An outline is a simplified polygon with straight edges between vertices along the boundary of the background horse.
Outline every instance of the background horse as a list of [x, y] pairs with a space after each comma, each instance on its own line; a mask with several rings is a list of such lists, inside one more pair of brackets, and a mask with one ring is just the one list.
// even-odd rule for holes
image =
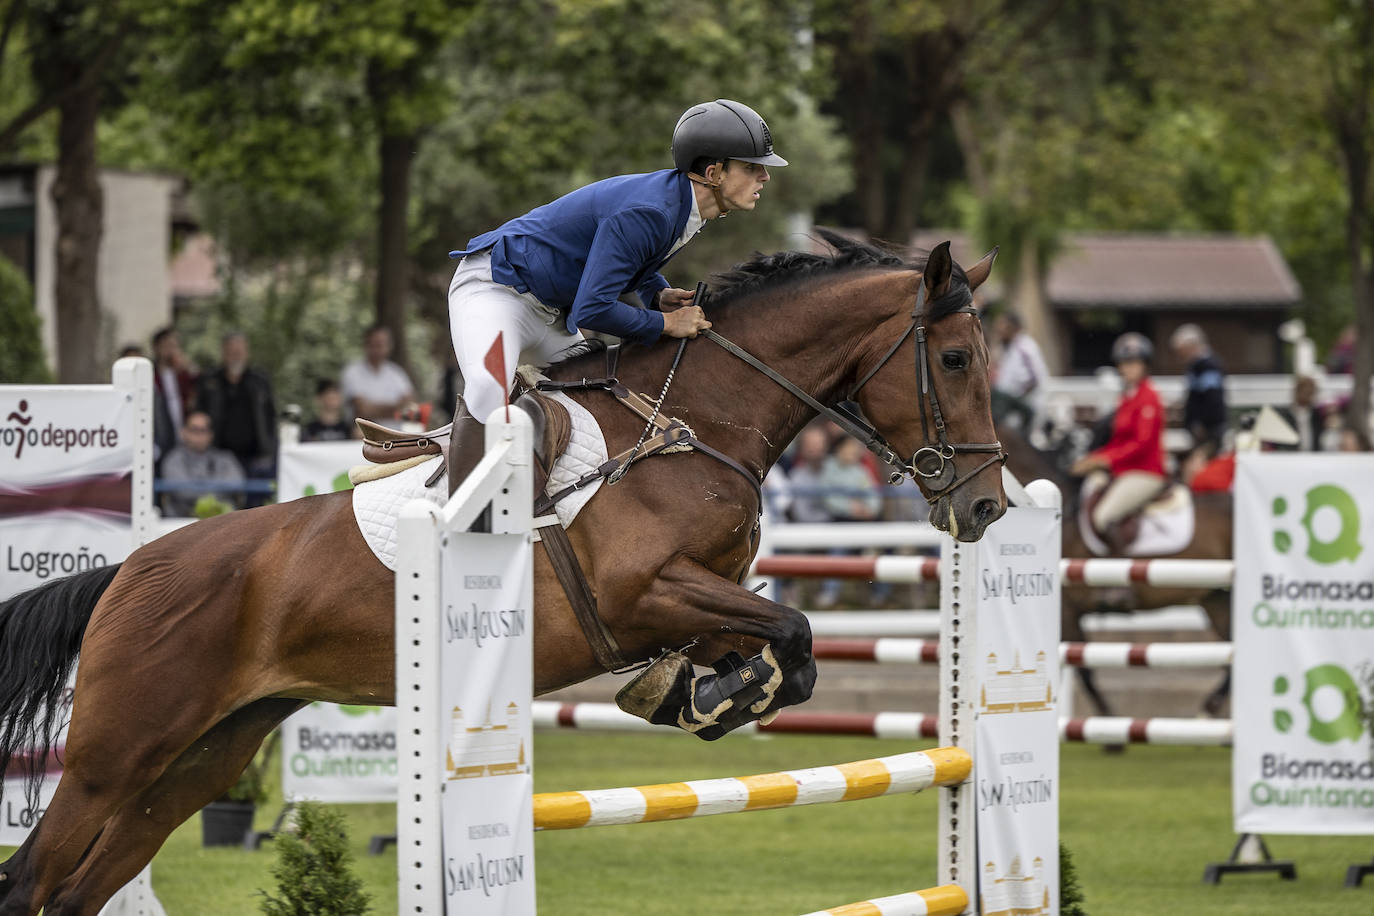
[[[39, 770], [51, 745], [66, 678], [81, 652], [63, 774], [51, 805], [24, 845], [0, 869], [0, 914], [92, 914], [151, 859], [170, 831], [230, 787], [271, 729], [309, 701], [391, 705], [394, 691], [393, 574], [371, 555], [354, 521], [350, 494], [345, 491], [224, 515], [188, 526], [137, 550], [124, 563], [43, 586], [0, 605], [0, 767], [26, 759]], [[930, 472], [928, 425], [955, 443], [995, 444], [989, 405], [987, 350], [969, 292], [989, 275], [991, 255], [965, 273], [949, 258], [947, 242], [918, 265], [826, 233], [833, 255], [787, 253], [754, 259], [715, 285], [710, 317], [720, 332], [827, 405], [854, 396], [868, 419], [900, 455]], [[604, 619], [628, 658], [648, 659], [682, 645], [697, 664], [710, 663], [732, 650], [769, 661], [771, 693], [734, 714], [730, 728], [809, 697], [816, 673], [805, 616], [736, 584], [752, 563], [760, 498], [753, 480], [695, 450], [644, 460], [616, 485], [603, 487], [568, 530]], [[716, 343], [699, 338], [688, 345], [662, 409], [760, 479], [815, 411]], [[535, 555], [535, 691], [543, 693], [602, 673], [540, 546]], [[932, 518], [964, 540], [976, 540], [1005, 509], [998, 462], [961, 452], [940, 446], [953, 475], [933, 497]], [[634, 444], [644, 424], [603, 392], [572, 393], [599, 420], [611, 455]], [[667, 342], [626, 352], [619, 376], [631, 390], [657, 392], [667, 374], [676, 346]], [[553, 378], [598, 376], [601, 358], [586, 356], [555, 368]], [[665, 683], [661, 702], [691, 703], [691, 684]]]
[[[1140, 583], [1113, 589], [1066, 583], [1062, 589], [1062, 638], [1066, 641], [1084, 641], [1082, 617], [1091, 612], [1128, 612], [1182, 604], [1199, 604], [1204, 610], [1219, 640], [1230, 640], [1231, 595], [1229, 590], [1198, 588], [1159, 588]], [[1070, 476], [1054, 459], [1054, 453], [1042, 453], [1006, 424], [998, 424], [997, 432], [1007, 454], [1007, 468], [1023, 483], [1039, 478], [1051, 479], [1063, 492], [1064, 504], [1062, 549], [1064, 558], [1089, 558], [1093, 556], [1080, 533], [1078, 506], [1081, 480]], [[1232, 497], [1230, 492], [1192, 493], [1195, 517], [1193, 538], [1185, 550], [1169, 556], [1182, 559], [1230, 559], [1232, 550]], [[1093, 670], [1079, 667], [1077, 676], [1100, 715], [1112, 715], [1109, 705], [1097, 686]], [[1229, 672], [1203, 702], [1203, 710], [1214, 715], [1220, 712], [1229, 691]]]

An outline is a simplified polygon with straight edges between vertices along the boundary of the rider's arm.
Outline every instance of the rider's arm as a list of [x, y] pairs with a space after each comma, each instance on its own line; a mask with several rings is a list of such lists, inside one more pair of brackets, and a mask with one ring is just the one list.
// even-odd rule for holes
[[657, 298], [659, 293], [670, 285], [664, 276], [657, 272], [651, 272], [637, 290], [638, 296], [647, 308], [662, 311]]
[[660, 241], [671, 235], [672, 229], [666, 214], [653, 208], [635, 208], [621, 211], [602, 221], [594, 237], [570, 316], [571, 323], [578, 327], [602, 332], [643, 343], [653, 343], [663, 334], [664, 316], [657, 311], [637, 309], [618, 300], [635, 275], [660, 251]]

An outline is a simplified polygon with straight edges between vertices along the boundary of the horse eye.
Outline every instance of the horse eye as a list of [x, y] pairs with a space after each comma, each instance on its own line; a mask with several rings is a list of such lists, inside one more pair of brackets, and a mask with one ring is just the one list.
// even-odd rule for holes
[[963, 351], [947, 351], [942, 354], [942, 363], [945, 369], [950, 370], [961, 370], [967, 368], [968, 364], [968, 354]]

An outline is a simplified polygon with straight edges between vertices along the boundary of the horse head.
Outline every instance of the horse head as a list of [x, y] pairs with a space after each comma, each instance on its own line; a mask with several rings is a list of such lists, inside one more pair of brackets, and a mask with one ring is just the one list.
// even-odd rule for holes
[[905, 283], [905, 307], [877, 325], [859, 350], [859, 378], [854, 395], [864, 412], [905, 463], [902, 472], [914, 480], [931, 506], [930, 522], [961, 541], [976, 541], [1007, 506], [1001, 479], [1002, 453], [991, 415], [989, 354], [978, 314], [972, 304], [972, 292], [988, 278], [996, 250], [965, 271], [952, 261], [947, 241], [933, 249], [918, 277]]

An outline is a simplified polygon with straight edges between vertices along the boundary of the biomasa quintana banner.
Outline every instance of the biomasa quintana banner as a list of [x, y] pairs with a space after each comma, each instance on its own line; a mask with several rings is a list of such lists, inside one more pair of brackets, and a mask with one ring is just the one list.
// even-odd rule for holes
[[1238, 833], [1374, 834], [1374, 758], [1368, 726], [1361, 712], [1374, 671], [1374, 483], [1369, 455], [1266, 454], [1240, 455], [1235, 482], [1235, 579], [1233, 588], [1234, 672], [1233, 814]]

